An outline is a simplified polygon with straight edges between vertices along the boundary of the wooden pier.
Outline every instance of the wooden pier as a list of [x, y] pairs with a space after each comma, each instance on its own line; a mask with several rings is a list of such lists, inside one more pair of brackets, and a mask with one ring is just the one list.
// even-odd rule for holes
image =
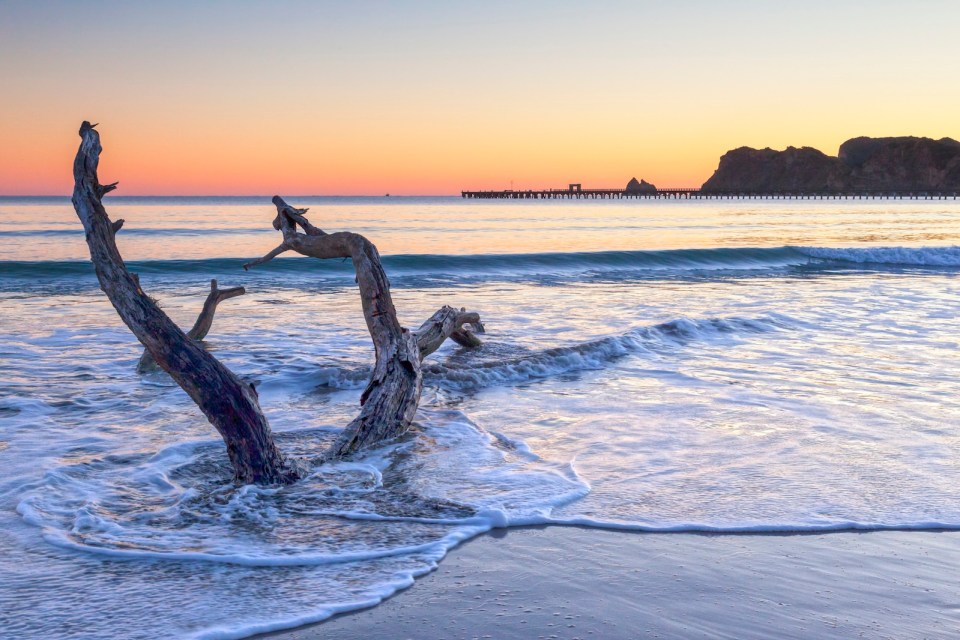
[[582, 189], [576, 184], [567, 189], [483, 191], [461, 191], [461, 197], [467, 199], [659, 199], [808, 199], [812, 200], [835, 199], [862, 199], [879, 198], [935, 200], [957, 199], [960, 190], [934, 191], [881, 190], [810, 192], [794, 191], [772, 192], [737, 191], [705, 191], [695, 188], [679, 188], [638, 191], [630, 191], [623, 189]]

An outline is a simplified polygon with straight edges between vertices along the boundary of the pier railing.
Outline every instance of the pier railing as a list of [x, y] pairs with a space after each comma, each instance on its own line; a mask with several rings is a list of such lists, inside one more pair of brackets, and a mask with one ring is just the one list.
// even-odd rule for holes
[[461, 196], [466, 199], [653, 199], [856, 199], [885, 198], [902, 199], [957, 199], [960, 190], [897, 190], [889, 189], [846, 191], [779, 191], [775, 192], [722, 190], [705, 190], [694, 188], [672, 188], [640, 191], [629, 191], [621, 189], [571, 189], [480, 191], [462, 191]]

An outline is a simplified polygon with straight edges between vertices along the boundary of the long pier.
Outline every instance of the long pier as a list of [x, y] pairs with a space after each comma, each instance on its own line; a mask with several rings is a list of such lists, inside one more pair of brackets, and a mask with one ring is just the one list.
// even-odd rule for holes
[[927, 190], [876, 190], [813, 192], [793, 191], [771, 192], [743, 191], [705, 191], [694, 188], [679, 188], [638, 191], [629, 191], [622, 189], [592, 189], [571, 188], [567, 189], [482, 191], [461, 191], [461, 197], [467, 199], [666, 199], [860, 199], [880, 198], [934, 200], [956, 199], [960, 194], [960, 190], [933, 191]]

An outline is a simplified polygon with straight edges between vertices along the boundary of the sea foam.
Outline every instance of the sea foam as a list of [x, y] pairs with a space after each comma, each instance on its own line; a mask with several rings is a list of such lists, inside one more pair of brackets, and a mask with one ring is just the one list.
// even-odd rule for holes
[[937, 267], [960, 267], [960, 246], [946, 246], [942, 247], [869, 247], [847, 248], [812, 247], [791, 247], [798, 252], [815, 259], [835, 262], [859, 264]]

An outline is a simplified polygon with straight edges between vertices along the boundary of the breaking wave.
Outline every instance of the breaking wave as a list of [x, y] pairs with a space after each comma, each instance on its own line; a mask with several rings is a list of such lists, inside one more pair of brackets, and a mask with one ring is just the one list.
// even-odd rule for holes
[[792, 247], [794, 250], [813, 259], [819, 260], [859, 264], [939, 267], [960, 267], [960, 246], [946, 246], [944, 247], [881, 247], [847, 248]]
[[602, 369], [618, 359], [638, 353], [653, 353], [686, 345], [692, 342], [721, 339], [734, 339], [739, 334], [770, 332], [788, 327], [790, 322], [783, 316], [768, 316], [760, 318], [722, 318], [694, 319], [680, 318], [652, 326], [636, 328], [620, 335], [604, 337], [576, 344], [528, 352], [518, 356], [503, 356], [516, 352], [516, 348], [502, 345], [485, 346], [476, 352], [466, 351], [460, 353], [461, 359], [449, 358], [441, 363], [424, 363], [425, 383], [443, 387], [466, 389], [522, 383], [577, 372]]
[[[515, 254], [440, 255], [436, 254], [383, 256], [384, 267], [390, 275], [418, 275], [511, 276], [536, 274], [646, 272], [662, 275], [674, 272], [710, 271], [765, 271], [795, 267], [837, 266], [835, 264], [941, 267], [960, 267], [960, 246], [840, 248], [785, 246], [773, 248], [731, 248]], [[217, 259], [131, 261], [127, 263], [132, 271], [145, 274], [239, 273], [246, 258], [215, 258]], [[2, 261], [0, 265], [0, 278], [35, 279], [54, 277], [93, 276], [93, 266], [87, 261]], [[319, 261], [293, 257], [278, 259], [257, 268], [258, 272], [312, 274], [353, 277], [352, 264], [334, 260]]]
[[[488, 339], [480, 349], [459, 350], [438, 362], [435, 355], [423, 363], [424, 381], [427, 386], [458, 390], [477, 389], [518, 384], [579, 372], [603, 369], [619, 359], [636, 354], [663, 352], [697, 342], [724, 340], [736, 340], [738, 336], [776, 331], [790, 328], [796, 321], [782, 314], [770, 314], [755, 318], [734, 317], [697, 319], [679, 318], [655, 325], [638, 327], [618, 335], [601, 337], [575, 344], [536, 350], [517, 344]], [[371, 371], [369, 366], [352, 366], [348, 364], [314, 363], [302, 359], [285, 365], [286, 370], [274, 379], [268, 378], [258, 388], [261, 394], [306, 387], [337, 390], [360, 389], [367, 384]]]

